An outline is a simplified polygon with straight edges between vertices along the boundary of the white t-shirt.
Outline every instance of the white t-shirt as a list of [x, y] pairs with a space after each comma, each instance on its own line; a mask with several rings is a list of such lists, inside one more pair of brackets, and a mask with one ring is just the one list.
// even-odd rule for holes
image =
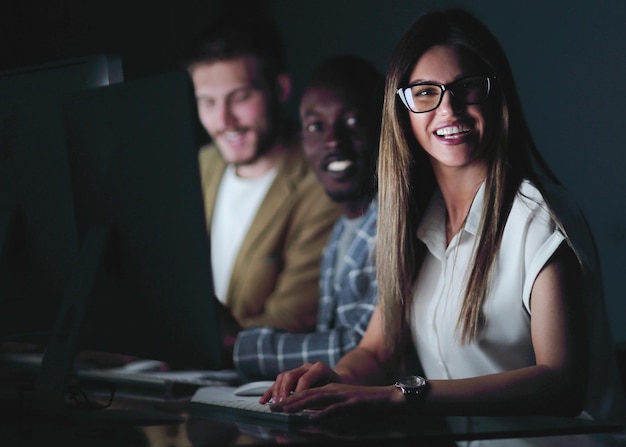
[[[484, 197], [484, 183], [480, 188], [472, 204], [465, 225], [446, 248], [445, 223], [446, 208], [441, 195], [437, 190], [418, 230], [418, 238], [425, 243], [428, 250], [416, 282], [411, 313], [412, 338], [425, 373], [429, 379], [455, 379], [479, 376], [534, 365], [535, 361], [530, 329], [530, 293], [537, 275], [565, 238], [556, 226], [539, 191], [528, 182], [522, 182], [506, 224], [493, 275], [483, 307], [486, 325], [477, 340], [464, 344], [460, 342], [460, 333], [456, 329], [467, 280], [465, 272], [470, 271]], [[591, 391], [588, 400], [600, 401], [606, 397], [594, 395], [595, 391]], [[606, 395], [607, 388], [604, 383], [599, 386]], [[604, 418], [607, 414], [592, 414], [595, 417]], [[609, 394], [614, 391], [609, 384]], [[611, 346], [607, 341], [606, 350]]]
[[222, 178], [217, 196], [211, 224], [211, 258], [214, 284], [216, 295], [221, 302], [225, 303], [233, 266], [241, 245], [258, 210], [277, 173], [277, 169], [271, 170], [259, 178], [242, 178], [237, 176], [235, 166], [229, 165], [226, 169]]

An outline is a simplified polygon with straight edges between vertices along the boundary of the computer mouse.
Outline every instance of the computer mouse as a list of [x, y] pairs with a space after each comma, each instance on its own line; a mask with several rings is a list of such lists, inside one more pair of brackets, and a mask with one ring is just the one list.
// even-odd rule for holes
[[244, 384], [236, 388], [233, 392], [234, 395], [239, 396], [262, 396], [265, 392], [270, 387], [274, 384], [274, 381], [252, 381]]

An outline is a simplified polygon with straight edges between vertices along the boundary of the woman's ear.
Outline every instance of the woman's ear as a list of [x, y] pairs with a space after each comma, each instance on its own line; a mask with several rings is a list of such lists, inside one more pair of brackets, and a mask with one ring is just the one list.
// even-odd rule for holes
[[280, 102], [285, 102], [289, 97], [291, 93], [292, 87], [292, 81], [290, 76], [286, 74], [279, 74], [276, 79], [277, 87], [278, 98]]

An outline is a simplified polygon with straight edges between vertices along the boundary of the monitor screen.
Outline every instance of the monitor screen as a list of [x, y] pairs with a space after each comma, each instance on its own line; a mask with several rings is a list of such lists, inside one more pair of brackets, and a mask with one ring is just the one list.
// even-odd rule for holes
[[80, 255], [66, 292], [64, 307], [56, 329], [58, 337], [47, 348], [43, 363], [55, 364], [48, 358], [56, 356], [67, 364], [72, 355], [80, 350], [103, 351], [165, 361], [173, 365], [206, 369], [221, 369], [221, 346], [215, 308], [209, 245], [197, 156], [196, 109], [191, 80], [182, 70], [162, 74], [69, 95], [64, 102], [67, 143]]
[[94, 55], [42, 65], [26, 67], [0, 73], [0, 181], [0, 340], [5, 341], [45, 344], [52, 330], [66, 283], [72, 269], [78, 248], [62, 112], [62, 97], [68, 93], [114, 83], [123, 80], [120, 57], [109, 55]]

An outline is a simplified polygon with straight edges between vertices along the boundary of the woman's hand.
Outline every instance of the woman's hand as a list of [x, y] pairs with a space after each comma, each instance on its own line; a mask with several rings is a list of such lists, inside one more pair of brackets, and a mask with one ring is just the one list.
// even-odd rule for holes
[[318, 387], [333, 382], [341, 382], [341, 377], [325, 363], [318, 362], [314, 364], [306, 363], [299, 367], [291, 370], [280, 373], [277, 377], [275, 382], [264, 394], [260, 399], [260, 403], [265, 404], [271, 400], [275, 403], [281, 402], [292, 394], [314, 387]]
[[293, 413], [307, 409], [320, 411], [314, 417], [318, 418], [327, 417], [333, 415], [353, 413], [362, 414], [368, 411], [379, 411], [404, 404], [404, 395], [394, 386], [362, 386], [337, 383], [330, 383], [321, 387], [304, 390], [297, 392], [281, 401], [271, 404], [272, 411]]

